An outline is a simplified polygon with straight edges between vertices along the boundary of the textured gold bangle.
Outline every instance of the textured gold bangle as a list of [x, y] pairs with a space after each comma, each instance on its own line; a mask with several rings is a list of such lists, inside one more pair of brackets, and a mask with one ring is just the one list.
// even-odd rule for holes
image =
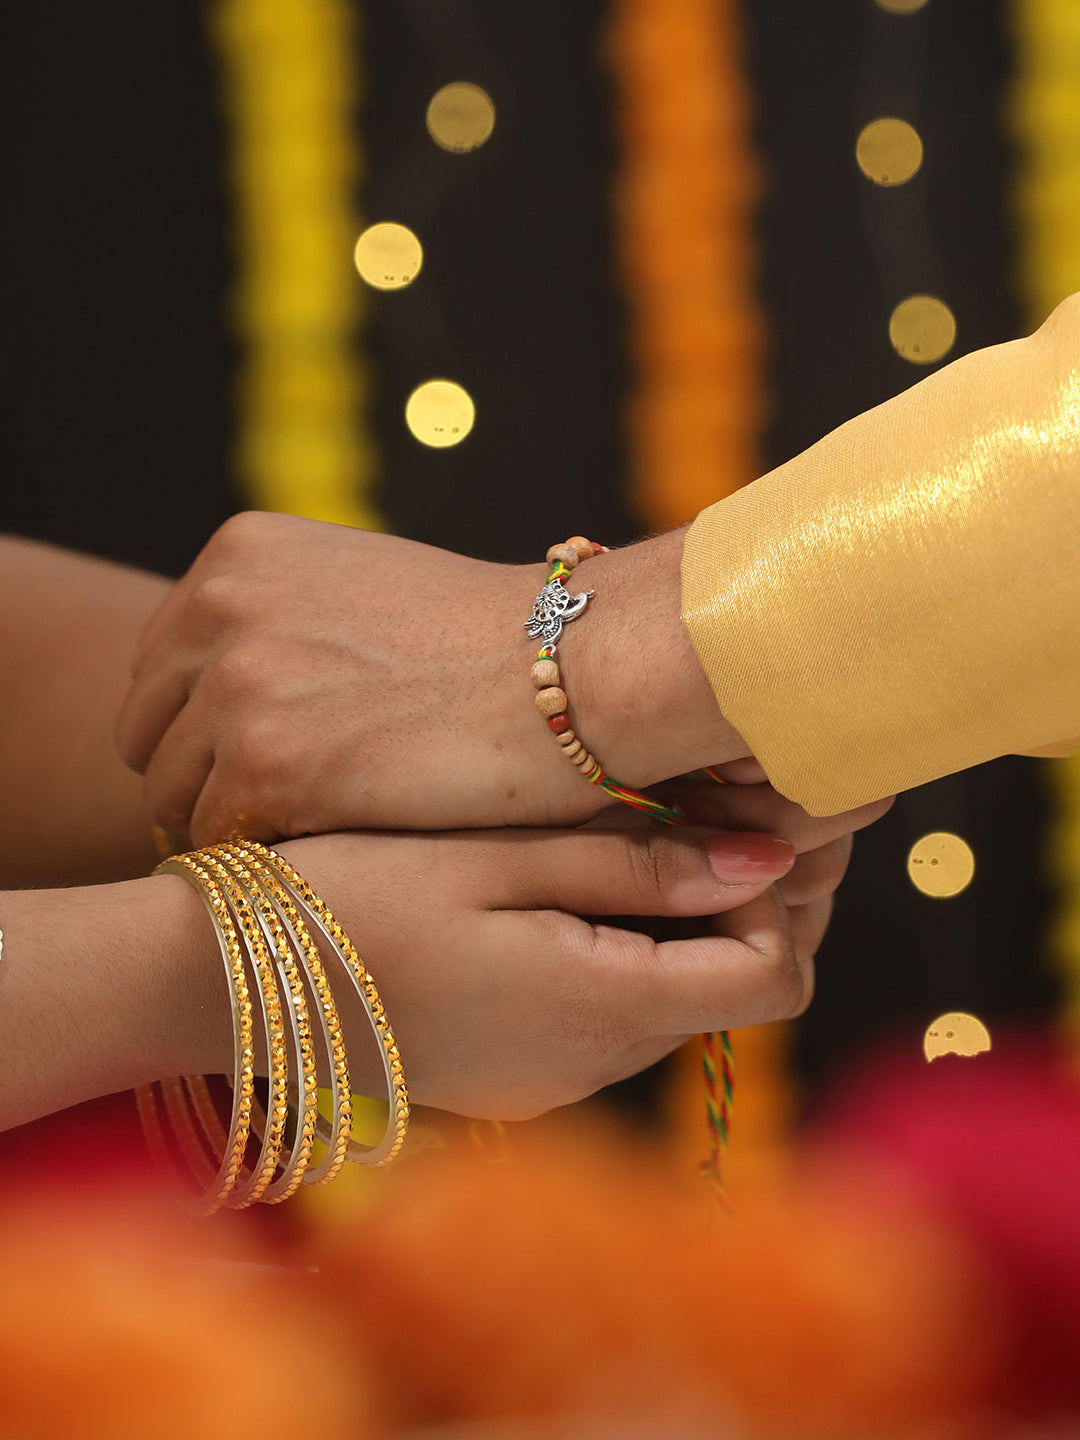
[[[330, 1068], [329, 1079], [334, 1116], [330, 1132], [321, 1136], [326, 1146], [326, 1154], [320, 1164], [305, 1171], [288, 1190], [264, 1198], [274, 1200], [287, 1198], [300, 1180], [309, 1185], [326, 1184], [339, 1172], [347, 1157], [352, 1125], [352, 1101], [347, 1057], [337, 1008], [317, 947], [294, 901], [278, 877], [244, 841], [215, 847], [244, 870], [272, 902], [282, 927], [294, 945], [317, 1003], [316, 1007]], [[312, 1111], [311, 1126], [313, 1136], [318, 1126], [318, 1081], [313, 1075], [310, 1093]]]
[[[281, 991], [286, 997], [284, 1009], [291, 1052], [288, 1080], [289, 1109], [295, 1118], [292, 1141], [288, 1156], [279, 1160], [280, 1173], [259, 1196], [266, 1203], [279, 1203], [293, 1194], [307, 1172], [314, 1144], [318, 1114], [317, 1062], [305, 983], [303, 962], [299, 951], [295, 951], [277, 910], [266, 895], [244, 861], [228, 846], [214, 846], [209, 851], [229, 870], [248, 896], [261, 925], [264, 939], [276, 964]], [[253, 1120], [253, 1132], [264, 1137], [271, 1117], [259, 1116]]]
[[225, 895], [246, 940], [266, 1036], [269, 1074], [269, 1090], [266, 1123], [257, 1158], [249, 1174], [242, 1170], [233, 1191], [225, 1201], [228, 1208], [244, 1208], [259, 1201], [274, 1179], [282, 1153], [288, 1116], [288, 1059], [283, 1009], [275, 969], [258, 916], [246, 891], [212, 849], [192, 852], [192, 857], [214, 878]]
[[[254, 1061], [252, 1008], [246, 973], [244, 952], [226, 898], [208, 871], [189, 856], [176, 856], [164, 862], [155, 873], [173, 873], [181, 875], [198, 891], [210, 913], [228, 978], [234, 1042], [233, 1103], [229, 1129], [216, 1173], [202, 1198], [192, 1206], [199, 1213], [210, 1214], [220, 1208], [231, 1194], [242, 1168], [249, 1136], [254, 1089]], [[138, 1110], [150, 1151], [164, 1166], [171, 1166], [172, 1158], [164, 1136], [153, 1086], [144, 1086], [136, 1092]]]
[[352, 943], [332, 913], [310, 886], [282, 856], [255, 842], [247, 841], [244, 848], [273, 869], [296, 900], [307, 912], [340, 961], [362, 1003], [378, 1042], [386, 1081], [389, 1107], [387, 1125], [383, 1136], [375, 1146], [365, 1147], [350, 1142], [348, 1157], [353, 1162], [376, 1166], [387, 1164], [396, 1156], [404, 1142], [409, 1118], [408, 1095], [401, 1058], [390, 1024], [373, 978], [361, 961]]
[[[211, 1153], [217, 1155], [224, 1154], [228, 1138], [204, 1075], [188, 1075], [181, 1078], [189, 1107], [196, 1119]], [[256, 1098], [252, 1100], [252, 1127], [254, 1130], [254, 1117], [260, 1109]], [[162, 1088], [168, 1083], [163, 1081]]]
[[[202, 1213], [286, 1199], [303, 1182], [322, 1185], [334, 1176], [346, 1159], [371, 1165], [387, 1164], [402, 1148], [410, 1114], [401, 1057], [374, 981], [335, 916], [287, 861], [262, 845], [247, 841], [171, 857], [155, 873], [178, 873], [196, 888], [209, 909], [228, 976], [235, 1052], [231, 1116], [227, 1130], [202, 1075], [160, 1081], [137, 1091], [138, 1109], [152, 1154], [168, 1167], [179, 1161], [205, 1193], [193, 1208]], [[353, 1106], [348, 1063], [339, 1016], [320, 951], [320, 941], [331, 952], [357, 992], [379, 1044], [389, 1100], [388, 1124], [378, 1145], [364, 1148], [351, 1140]], [[328, 1130], [321, 1130], [318, 1109], [319, 1064], [313, 1039], [309, 998], [315, 1003], [329, 1065], [334, 1114]], [[253, 985], [266, 1035], [270, 1075], [266, 1114], [255, 1096]], [[326, 1142], [326, 1154], [316, 1167], [310, 1164], [316, 1135]], [[283, 1160], [292, 1098], [295, 1126], [288, 1154]], [[251, 1135], [260, 1141], [254, 1165], [245, 1165]]]
[[[209, 1158], [206, 1147], [193, 1121], [193, 1113], [204, 1136], [209, 1142], [210, 1138], [200, 1106], [189, 1103], [189, 1095], [185, 1078], [173, 1077], [160, 1080], [159, 1088], [165, 1111], [176, 1143], [195, 1180], [208, 1193], [215, 1183], [216, 1168]], [[219, 1121], [220, 1143], [212, 1148], [215, 1155], [223, 1155], [227, 1149], [228, 1137]]]

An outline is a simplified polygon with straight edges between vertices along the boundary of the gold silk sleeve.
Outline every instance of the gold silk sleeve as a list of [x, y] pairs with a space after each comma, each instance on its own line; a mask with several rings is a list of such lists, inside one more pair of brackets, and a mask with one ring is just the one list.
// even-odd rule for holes
[[726, 719], [740, 732], [778, 790], [816, 815], [835, 813], [1010, 752], [1069, 755], [1080, 729], [1080, 297], [1072, 297], [1032, 337], [971, 354], [833, 432], [800, 456], [701, 513], [688, 532], [682, 561], [683, 619]]

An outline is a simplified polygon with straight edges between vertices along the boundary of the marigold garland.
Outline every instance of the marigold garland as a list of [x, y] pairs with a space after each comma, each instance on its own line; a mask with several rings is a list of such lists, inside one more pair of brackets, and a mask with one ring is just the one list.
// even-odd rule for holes
[[605, 44], [615, 80], [617, 137], [620, 158], [613, 196], [618, 266], [626, 297], [629, 352], [635, 369], [627, 411], [632, 495], [647, 526], [678, 525], [759, 474], [758, 449], [763, 407], [763, 329], [755, 297], [756, 249], [753, 216], [760, 176], [749, 145], [750, 94], [741, 63], [741, 40], [737, 0], [616, 0]]
[[[736, 0], [615, 0], [604, 45], [614, 81], [618, 163], [613, 196], [617, 272], [622, 281], [627, 317], [627, 346], [634, 368], [626, 414], [631, 492], [645, 525], [658, 528], [679, 524], [760, 474], [759, 444], [764, 412], [765, 328], [756, 296], [758, 242], [754, 220], [761, 179], [750, 141], [752, 95], [743, 67], [740, 7]], [[794, 1108], [786, 1060], [790, 1027], [770, 1026], [741, 1031], [738, 1037], [740, 1088], [738, 1160], [774, 1155], [790, 1128]], [[715, 1051], [706, 1042], [686, 1051], [690, 1062], [678, 1075], [671, 1099], [672, 1124], [688, 1157], [697, 1154], [698, 1132], [687, 1127], [704, 1071], [710, 1135], [723, 1137], [709, 1159], [714, 1165], [726, 1141], [732, 1077], [730, 1048]]]
[[242, 353], [238, 401], [237, 467], [246, 498], [254, 506], [371, 528], [384, 528], [370, 497], [374, 468], [372, 445], [364, 425], [366, 385], [355, 344], [362, 300], [350, 256], [361, 226], [354, 202], [360, 174], [356, 10], [347, 0], [216, 0], [211, 15], [211, 31], [222, 72], [238, 267], [234, 312]]

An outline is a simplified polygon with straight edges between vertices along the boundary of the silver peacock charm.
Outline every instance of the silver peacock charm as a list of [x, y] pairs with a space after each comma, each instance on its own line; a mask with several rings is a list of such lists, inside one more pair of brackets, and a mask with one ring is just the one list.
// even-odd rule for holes
[[571, 595], [559, 579], [546, 583], [536, 599], [531, 615], [523, 624], [532, 638], [541, 640], [544, 645], [554, 647], [559, 639], [563, 626], [581, 615], [594, 592], [590, 590], [576, 595]]

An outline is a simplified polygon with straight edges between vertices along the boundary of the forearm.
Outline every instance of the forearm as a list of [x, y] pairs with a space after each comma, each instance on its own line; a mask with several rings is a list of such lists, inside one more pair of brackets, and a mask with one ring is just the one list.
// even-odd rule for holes
[[208, 913], [194, 890], [180, 877], [163, 876], [102, 886], [53, 891], [17, 891], [0, 895], [0, 924], [4, 942], [0, 958], [0, 1130], [11, 1127], [80, 1102], [174, 1074], [231, 1070], [232, 1040], [229, 1001], [224, 972]]
[[132, 657], [139, 632], [169, 586], [159, 577], [30, 542], [0, 536], [0, 662], [3, 668], [5, 702], [0, 713], [0, 882], [11, 885], [82, 883], [145, 873], [155, 860], [139, 780], [119, 761], [114, 742], [115, 719], [129, 682]]

